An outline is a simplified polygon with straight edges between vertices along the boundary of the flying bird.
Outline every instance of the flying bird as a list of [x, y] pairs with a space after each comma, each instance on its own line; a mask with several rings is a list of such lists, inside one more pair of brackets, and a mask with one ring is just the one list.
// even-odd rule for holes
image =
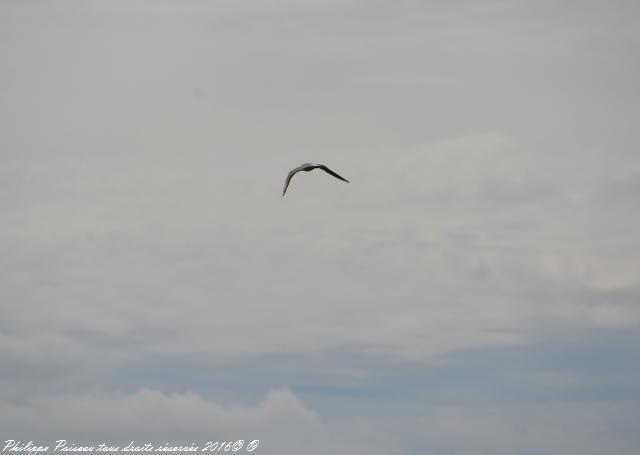
[[324, 165], [320, 164], [304, 163], [303, 164], [289, 172], [286, 179], [283, 191], [283, 196], [284, 196], [292, 178], [295, 174], [301, 171], [308, 172], [318, 168], [321, 169], [336, 178], [349, 183], [349, 181], [334, 172]]

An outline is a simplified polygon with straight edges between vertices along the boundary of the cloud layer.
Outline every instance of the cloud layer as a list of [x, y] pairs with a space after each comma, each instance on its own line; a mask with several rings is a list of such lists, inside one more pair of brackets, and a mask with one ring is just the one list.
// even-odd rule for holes
[[[1, 428], [25, 438], [185, 438], [205, 435], [209, 429], [261, 433], [270, 444], [262, 453], [299, 453], [306, 440], [318, 441], [312, 450], [327, 450], [320, 441], [333, 440], [346, 453], [516, 453], [632, 453], [638, 438], [624, 422], [637, 420], [639, 371], [625, 365], [638, 357], [640, 218], [640, 162], [638, 155], [639, 7], [634, 3], [532, 1], [428, 2], [319, 1], [175, 2], [134, 1], [4, 2], [0, 6], [0, 186], [0, 418]], [[315, 172], [295, 177], [285, 199], [280, 196], [286, 171], [305, 161], [324, 162], [352, 182], [340, 185]]]

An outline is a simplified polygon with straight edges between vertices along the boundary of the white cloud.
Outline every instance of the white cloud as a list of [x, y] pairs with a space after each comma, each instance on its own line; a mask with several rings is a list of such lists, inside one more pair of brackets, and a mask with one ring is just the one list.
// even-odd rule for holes
[[[177, 406], [187, 401], [208, 416], [232, 416], [201, 397], [145, 391], [121, 395], [86, 395], [87, 388], [120, 388], [101, 376], [138, 359], [187, 356], [241, 360], [258, 356], [338, 352], [368, 359], [370, 353], [425, 362], [457, 349], [520, 343], [556, 330], [601, 328], [638, 329], [639, 245], [637, 103], [637, 4], [585, 2], [579, 9], [567, 2], [389, 2], [264, 0], [252, 2], [144, 1], [0, 2], [0, 134], [0, 214], [0, 351], [2, 398], [15, 402], [67, 386], [69, 404], [80, 413], [80, 397], [109, 411], [109, 401]], [[312, 173], [297, 180], [285, 199], [279, 195], [286, 170], [304, 161], [323, 161], [352, 181], [347, 186]]]
[[345, 435], [329, 429], [318, 416], [289, 391], [284, 389], [270, 391], [262, 402], [251, 406], [223, 406], [192, 392], [168, 394], [155, 390], [144, 389], [131, 393], [76, 394], [65, 396], [43, 396], [18, 405], [0, 404], [0, 425], [5, 439], [21, 438], [51, 445], [58, 439], [65, 439], [70, 442], [125, 444], [133, 440], [140, 445], [172, 443], [195, 444], [201, 447], [208, 441], [224, 441], [244, 439], [246, 444], [253, 439], [260, 439], [259, 453], [268, 454], [326, 453], [327, 445], [354, 453], [381, 453], [378, 448], [362, 442], [354, 443]]
[[84, 438], [99, 434], [112, 439], [121, 440], [143, 435], [147, 438], [162, 439], [182, 439], [192, 437], [213, 437], [213, 432], [223, 438], [249, 437], [257, 432], [266, 436], [271, 430], [278, 439], [289, 432], [288, 428], [295, 429], [299, 432], [322, 431], [322, 426], [317, 416], [309, 410], [288, 390], [277, 390], [270, 392], [263, 402], [254, 406], [238, 406], [224, 407], [193, 393], [165, 394], [156, 390], [143, 389], [132, 393], [110, 393], [64, 396], [47, 396], [33, 399], [26, 405], [3, 405], [1, 425], [6, 433], [19, 432], [47, 437], [70, 435], [76, 438]]

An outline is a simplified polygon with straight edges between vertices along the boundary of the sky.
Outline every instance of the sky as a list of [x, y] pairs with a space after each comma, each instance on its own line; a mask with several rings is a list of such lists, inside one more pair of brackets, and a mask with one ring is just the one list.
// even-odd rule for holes
[[[39, 442], [195, 442], [260, 439], [259, 454], [637, 454], [640, 447], [640, 138], [637, 121], [640, 116], [640, 5], [637, 1], [419, 0], [154, 0], [0, 0], [0, 438]], [[318, 171], [295, 175], [285, 197], [281, 190], [288, 171], [304, 162], [322, 162], [351, 182], [347, 184]]]

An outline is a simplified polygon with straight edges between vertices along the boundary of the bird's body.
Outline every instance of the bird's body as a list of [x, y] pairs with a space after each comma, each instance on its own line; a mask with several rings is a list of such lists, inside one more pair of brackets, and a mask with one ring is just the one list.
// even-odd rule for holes
[[288, 174], [285, 183], [283, 191], [283, 196], [284, 196], [292, 178], [295, 174], [301, 171], [308, 172], [318, 168], [339, 179], [348, 183], [349, 181], [334, 172], [324, 165], [320, 164], [307, 163], [303, 163], [303, 164], [292, 170]]

